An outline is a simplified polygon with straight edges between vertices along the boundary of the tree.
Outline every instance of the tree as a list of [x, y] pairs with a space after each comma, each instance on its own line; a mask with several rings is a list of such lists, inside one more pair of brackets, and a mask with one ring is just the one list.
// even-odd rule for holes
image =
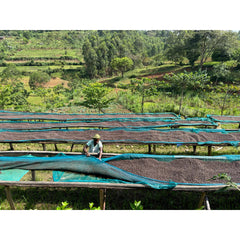
[[224, 63], [220, 63], [222, 64], [217, 64], [213, 66], [213, 69], [211, 78], [214, 82], [216, 87], [220, 82], [226, 83], [230, 82], [231, 78], [231, 71], [230, 71], [228, 66]]
[[111, 63], [111, 67], [114, 71], [121, 72], [123, 78], [124, 72], [125, 72], [129, 70], [133, 67], [133, 63], [132, 59], [131, 59], [127, 57], [122, 57], [124, 58], [114, 58], [112, 62]]
[[21, 76], [21, 72], [17, 69], [16, 65], [12, 64], [9, 64], [2, 72], [0, 76], [1, 76], [1, 82], [4, 83], [8, 83], [8, 81], [11, 81], [12, 84], [14, 84], [20, 80]]
[[219, 48], [215, 49], [212, 55], [212, 61], [220, 61], [224, 62], [225, 61], [229, 61], [231, 58], [231, 56], [227, 49], [223, 48]]
[[181, 64], [183, 60], [186, 55], [185, 42], [187, 35], [188, 37], [188, 32], [186, 31], [172, 31], [174, 32], [170, 32], [170, 34], [168, 37], [167, 41], [165, 54], [166, 54], [167, 59], [172, 61], [176, 63], [175, 64], [179, 63]]
[[18, 82], [14, 85], [12, 85], [11, 89], [10, 104], [16, 106], [14, 107], [18, 108], [22, 106], [27, 105], [28, 103], [27, 99], [30, 94], [30, 92], [29, 92], [24, 88], [24, 84], [22, 82]]
[[102, 42], [99, 46], [96, 52], [97, 54], [97, 66], [98, 72], [100, 76], [104, 76], [106, 75], [106, 71], [108, 64], [108, 54], [107, 56], [108, 50], [105, 42]]
[[129, 86], [133, 93], [136, 93], [140, 95], [142, 99], [141, 102], [141, 111], [143, 114], [144, 110], [144, 106], [145, 98], [146, 97], [152, 96], [157, 94], [157, 85], [158, 85], [156, 80], [153, 80], [149, 78], [143, 78], [141, 79], [132, 79], [131, 82], [130, 86]]
[[224, 48], [229, 50], [230, 49], [234, 50], [237, 45], [237, 34], [231, 31], [210, 30], [198, 30], [200, 31], [195, 31], [195, 34], [198, 35], [198, 42], [200, 49], [200, 68], [201, 68], [208, 58], [212, 56], [213, 52], [217, 49]]
[[99, 113], [102, 112], [103, 112], [103, 108], [107, 108], [114, 98], [110, 98], [106, 95], [108, 95], [110, 91], [111, 90], [103, 85], [104, 84], [98, 83], [91, 83], [83, 89], [84, 99], [84, 101], [80, 103], [82, 105], [86, 107], [94, 109], [98, 109]]
[[43, 87], [43, 85], [47, 83], [50, 79], [50, 77], [47, 73], [39, 71], [37, 72], [35, 72], [30, 75], [29, 84], [29, 85], [31, 89], [35, 89], [39, 87]]
[[186, 39], [185, 44], [186, 52], [186, 56], [189, 61], [190, 65], [193, 67], [195, 62], [199, 57], [200, 56], [199, 41], [199, 35], [193, 33], [195, 32], [191, 31], [189, 37]]
[[61, 95], [58, 94], [53, 91], [55, 90], [48, 88], [42, 88], [40, 87], [36, 89], [35, 93], [36, 95], [41, 97], [43, 102], [43, 104], [45, 104], [46, 109], [54, 110], [52, 109], [60, 107], [64, 106], [64, 102]]
[[11, 85], [0, 85], [0, 109], [4, 109], [5, 106], [10, 104], [11, 88], [12, 88]]
[[188, 72], [184, 71], [183, 73], [174, 74], [168, 75], [170, 74], [167, 74], [163, 77], [167, 80], [170, 81], [170, 85], [172, 89], [176, 91], [176, 93], [180, 93], [181, 96], [179, 104], [179, 116], [181, 113], [181, 109], [183, 101], [184, 92], [188, 90], [194, 91], [194, 92], [203, 90], [210, 81], [210, 76], [208, 76], [206, 71], [202, 71], [200, 70], [197, 72]]
[[6, 85], [1, 85], [0, 88], [0, 108], [3, 109], [7, 106], [14, 105], [16, 109], [17, 108], [26, 104], [27, 104], [27, 99], [29, 95], [29, 93], [24, 87], [23, 83], [20, 82], [15, 85], [10, 84]]
[[95, 50], [91, 45], [90, 41], [87, 39], [84, 44], [83, 47], [83, 51], [84, 59], [86, 67], [86, 72], [89, 77], [92, 78], [96, 77], [97, 73], [97, 61], [98, 57]]

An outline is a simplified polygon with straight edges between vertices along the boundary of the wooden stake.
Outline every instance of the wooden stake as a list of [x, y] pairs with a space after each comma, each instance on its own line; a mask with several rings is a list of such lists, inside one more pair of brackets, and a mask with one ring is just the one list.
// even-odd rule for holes
[[10, 206], [11, 210], [15, 210], [15, 208], [11, 193], [10, 188], [9, 186], [5, 186], [5, 190], [7, 198], [8, 201]]
[[100, 208], [101, 210], [105, 210], [106, 206], [106, 189], [99, 189], [100, 201]]
[[74, 145], [73, 143], [71, 146], [71, 150], [70, 151], [72, 152]]

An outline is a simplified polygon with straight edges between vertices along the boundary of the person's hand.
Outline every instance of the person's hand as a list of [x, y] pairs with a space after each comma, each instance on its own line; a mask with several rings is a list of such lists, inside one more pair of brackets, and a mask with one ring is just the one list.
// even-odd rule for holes
[[86, 156], [89, 157], [90, 157], [90, 155], [87, 151]]

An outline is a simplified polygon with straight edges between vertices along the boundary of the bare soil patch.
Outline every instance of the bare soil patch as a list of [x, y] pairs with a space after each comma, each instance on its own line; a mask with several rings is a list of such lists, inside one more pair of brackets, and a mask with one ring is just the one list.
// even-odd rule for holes
[[68, 81], [60, 79], [61, 78], [55, 77], [57, 78], [51, 78], [51, 80], [43, 86], [46, 88], [52, 88], [58, 85], [62, 85], [66, 88], [68, 88]]

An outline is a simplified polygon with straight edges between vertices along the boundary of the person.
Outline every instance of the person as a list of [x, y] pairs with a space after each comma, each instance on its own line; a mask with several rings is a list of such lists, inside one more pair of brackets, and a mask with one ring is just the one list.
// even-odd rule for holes
[[[97, 156], [99, 160], [101, 160], [103, 151], [103, 145], [101, 140], [100, 142], [100, 135], [98, 134], [96, 134], [92, 139], [88, 141], [86, 145], [84, 146], [83, 151], [86, 156], [90, 156], [90, 153], [97, 153]], [[89, 152], [88, 150], [89, 147]]]

